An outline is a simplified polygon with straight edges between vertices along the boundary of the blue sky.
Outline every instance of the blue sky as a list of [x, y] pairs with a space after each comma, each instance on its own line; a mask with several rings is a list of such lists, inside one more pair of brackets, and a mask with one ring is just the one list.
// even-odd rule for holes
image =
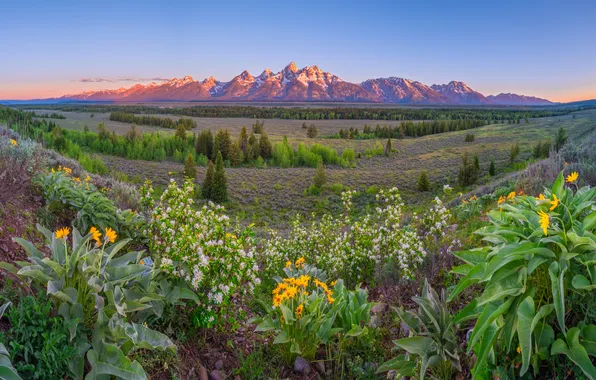
[[[353, 1], [316, 1], [282, 2], [250, 1], [59, 1], [0, 1], [1, 10], [0, 35], [0, 99], [47, 97], [86, 90], [130, 86], [136, 82], [120, 80], [126, 78], [152, 79], [191, 76], [199, 80], [211, 75], [220, 80], [228, 80], [246, 69], [257, 76], [266, 66], [277, 72], [293, 60], [299, 66], [316, 65], [349, 81], [358, 82], [372, 77], [397, 76], [418, 80], [428, 85], [456, 80], [464, 81], [473, 88], [486, 94], [513, 92], [545, 97], [562, 101], [596, 97], [596, 1]], [[80, 82], [84, 78], [103, 78], [114, 82]]]

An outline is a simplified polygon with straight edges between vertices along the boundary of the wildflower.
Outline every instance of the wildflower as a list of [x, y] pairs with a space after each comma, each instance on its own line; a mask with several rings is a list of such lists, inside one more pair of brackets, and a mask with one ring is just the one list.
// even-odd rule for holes
[[327, 299], [329, 304], [333, 304], [335, 300], [335, 299], [330, 296], [332, 295], [327, 295]]
[[96, 241], [96, 246], [101, 246], [101, 235], [102, 235], [96, 227], [91, 227], [90, 231], [89, 232], [92, 236], [91, 235], [92, 239]]
[[502, 194], [498, 200], [498, 204], [500, 204], [506, 201], [506, 196], [505, 198]]
[[333, 281], [329, 284], [333, 287], [336, 285], [337, 281], [336, 279], [335, 281]]
[[70, 233], [70, 229], [67, 227], [62, 227], [64, 228], [58, 229], [55, 233], [55, 235], [57, 239], [66, 238], [69, 234]]
[[10, 141], [13, 146], [17, 146], [18, 145], [16, 140], [14, 139], [10, 139]]
[[79, 177], [75, 177], [74, 176], [73, 181], [80, 183], [81, 183], [81, 179]]
[[300, 318], [303, 312], [304, 306], [305, 305], [301, 304], [296, 308], [296, 315], [299, 319]]
[[117, 237], [117, 236], [116, 232], [112, 229], [108, 227], [108, 228], [105, 229], [105, 235], [109, 242], [114, 243]]
[[578, 172], [574, 172], [567, 176], [566, 181], [568, 183], [574, 183], [578, 178]]
[[91, 179], [92, 178], [88, 175], [87, 174], [84, 180], [84, 181], [88, 183]]
[[298, 269], [298, 267], [303, 267], [305, 263], [305, 261], [304, 257], [302, 257], [297, 260], [296, 260], [295, 265]]
[[290, 267], [292, 264], [292, 262], [288, 260], [287, 262], [286, 260], [286, 264], [285, 266], [286, 268], [290, 268]]
[[551, 206], [549, 210], [552, 211], [560, 204], [559, 200], [555, 194], [553, 194], [553, 198], [554, 198], [551, 202]]
[[518, 354], [521, 353], [521, 348], [518, 346], [516, 350]]
[[519, 196], [524, 195], [524, 194], [523, 190], [520, 190], [517, 195]]
[[546, 200], [546, 199], [543, 193], [540, 193], [538, 197], [536, 199], [540, 201], [545, 200]]
[[513, 191], [509, 193], [507, 197], [508, 200], [513, 200], [515, 198], [516, 194], [516, 193], [517, 192]]
[[548, 214], [547, 215], [544, 211], [540, 211], [539, 210], [538, 215], [540, 219], [539, 222], [543, 230], [545, 236], [546, 234], [547, 236], [547, 229], [550, 223], [550, 220]]

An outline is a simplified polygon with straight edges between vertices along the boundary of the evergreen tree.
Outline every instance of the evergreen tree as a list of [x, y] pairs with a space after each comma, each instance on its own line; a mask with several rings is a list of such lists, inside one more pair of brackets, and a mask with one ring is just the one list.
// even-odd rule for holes
[[241, 148], [240, 141], [237, 141], [237, 142], [233, 144], [230, 155], [230, 162], [232, 166], [237, 166], [243, 163], [244, 161], [244, 154]]
[[267, 159], [271, 157], [272, 151], [272, 146], [270, 141], [266, 133], [263, 132], [260, 136], [259, 143], [259, 154], [263, 159]]
[[176, 137], [180, 138], [181, 140], [185, 140], [186, 138], [186, 128], [182, 125], [180, 123], [176, 129], [176, 134], [175, 132]]
[[510, 153], [510, 162], [513, 163], [519, 154], [520, 150], [518, 142], [517, 142], [513, 145], [512, 145]]
[[474, 156], [474, 168], [477, 172], [478, 173], [480, 172], [480, 168], [478, 155], [476, 153]]
[[227, 201], [227, 180], [225, 171], [224, 166], [222, 152], [218, 152], [215, 165], [215, 171], [213, 175], [213, 180], [211, 190], [211, 198], [214, 202], [221, 203]]
[[392, 150], [392, 146], [391, 139], [390, 137], [387, 141], [384, 152], [385, 156], [389, 156]]
[[307, 129], [307, 137], [312, 138], [313, 138], [317, 137], [318, 133], [318, 131], [317, 127], [313, 124], [311, 124]]
[[563, 127], [560, 127], [556, 136], [555, 141], [555, 149], [558, 153], [561, 148], [566, 142], [568, 138], [566, 131]]
[[459, 184], [463, 187], [468, 186], [472, 184], [476, 181], [478, 173], [473, 162], [469, 159], [469, 155], [466, 151], [462, 156], [462, 162], [459, 169], [458, 174], [458, 180]]
[[210, 159], [209, 163], [204, 182], [203, 182], [201, 191], [203, 199], [211, 199], [212, 190], [213, 184], [214, 173], [215, 171], [214, 166], [212, 161]]
[[201, 154], [207, 157], [212, 157], [213, 145], [214, 144], [213, 137], [211, 130], [207, 129], [208, 130], [202, 130], [198, 137], [195, 145], [195, 149], [197, 154]]
[[314, 178], [313, 179], [313, 185], [319, 189], [322, 189], [323, 187], [327, 182], [326, 170], [321, 160], [319, 160], [317, 166]]
[[422, 192], [425, 192], [430, 190], [430, 183], [426, 170], [422, 170], [419, 176], [417, 183], [417, 189]]
[[249, 143], [248, 140], [248, 134], [247, 130], [245, 126], [243, 126], [240, 134], [238, 140], [240, 147], [241, 151], [246, 155], [248, 148]]
[[184, 176], [193, 180], [193, 183], [196, 178], [196, 166], [195, 161], [193, 156], [190, 152], [186, 157], [184, 163]]
[[496, 172], [495, 163], [494, 164], [494, 159], [491, 158], [490, 162], [489, 171], [489, 175], [491, 176], [495, 176]]

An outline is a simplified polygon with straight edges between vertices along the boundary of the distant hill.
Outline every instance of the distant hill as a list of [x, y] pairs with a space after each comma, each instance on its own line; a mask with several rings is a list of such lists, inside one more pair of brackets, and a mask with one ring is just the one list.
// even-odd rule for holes
[[447, 84], [435, 84], [430, 87], [420, 82], [399, 77], [375, 78], [367, 80], [359, 84], [347, 82], [333, 74], [322, 70], [317, 66], [309, 66], [299, 69], [293, 61], [277, 74], [266, 68], [259, 76], [254, 76], [245, 70], [228, 82], [222, 82], [210, 77], [202, 81], [196, 81], [191, 77], [175, 78], [161, 83], [137, 84], [129, 88], [109, 89], [62, 96], [58, 98], [33, 100], [28, 102], [66, 102], [71, 101], [106, 102], [117, 102], [200, 101], [267, 101], [294, 102], [305, 101], [356, 102], [437, 105], [546, 105], [556, 104], [545, 99], [515, 94], [501, 94], [494, 96], [485, 96], [471, 88], [463, 82], [452, 81]]

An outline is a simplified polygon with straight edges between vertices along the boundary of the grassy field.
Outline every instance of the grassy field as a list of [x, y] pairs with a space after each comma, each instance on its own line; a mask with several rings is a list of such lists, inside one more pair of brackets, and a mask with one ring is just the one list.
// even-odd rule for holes
[[[456, 186], [458, 168], [463, 152], [479, 155], [482, 178], [487, 175], [490, 159], [494, 158], [498, 174], [512, 169], [509, 159], [511, 146], [518, 141], [521, 152], [516, 161], [520, 162], [531, 157], [531, 149], [538, 141], [552, 137], [560, 127], [565, 127], [571, 139], [577, 138], [596, 127], [596, 111], [586, 111], [563, 117], [535, 119], [528, 124], [504, 124], [490, 125], [472, 130], [433, 135], [414, 139], [392, 140], [393, 148], [398, 150], [389, 157], [360, 158], [355, 168], [348, 169], [331, 167], [327, 168], [328, 185], [340, 184], [351, 189], [362, 191], [373, 185], [384, 187], [398, 186], [409, 203], [422, 203], [433, 197], [432, 193], [417, 193], [416, 181], [421, 170], [426, 169], [436, 190], [446, 183]], [[231, 201], [228, 206], [241, 220], [258, 222], [262, 226], [277, 225], [287, 222], [288, 216], [297, 212], [304, 213], [320, 210], [339, 210], [340, 196], [329, 188], [320, 196], [308, 196], [303, 194], [311, 183], [315, 170], [310, 168], [292, 168], [288, 169], [272, 168], [261, 169], [249, 168], [227, 168], [227, 175]], [[110, 168], [138, 179], [148, 178], [161, 185], [166, 184], [170, 178], [182, 179], [182, 164], [170, 162], [133, 161], [111, 156], [102, 156]], [[341, 148], [351, 146], [360, 150], [376, 141], [313, 139], [315, 141]], [[475, 133], [475, 142], [464, 142], [466, 133]], [[198, 184], [202, 182], [206, 169], [198, 168]], [[274, 135], [274, 122], [283, 123], [287, 121], [273, 121], [265, 126]], [[235, 120], [225, 119], [219, 123], [231, 122]], [[291, 142], [302, 141], [292, 137]]]

